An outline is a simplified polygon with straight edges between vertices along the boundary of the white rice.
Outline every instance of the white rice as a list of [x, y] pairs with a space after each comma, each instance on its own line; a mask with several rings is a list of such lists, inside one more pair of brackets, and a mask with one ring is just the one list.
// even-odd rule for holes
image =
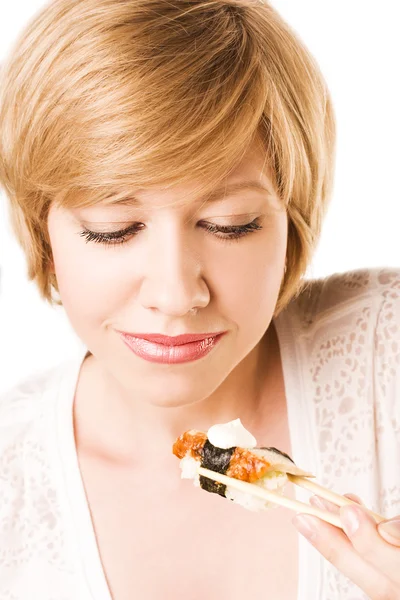
[[[249, 510], [256, 511], [264, 510], [277, 507], [277, 505], [259, 498], [250, 495], [229, 486], [226, 487], [226, 498], [240, 505]], [[284, 485], [288, 482], [288, 476], [284, 473], [276, 471], [270, 471], [265, 476], [253, 484], [283, 495]], [[200, 487], [200, 481], [198, 471], [199, 462], [190, 456], [186, 456], [180, 460], [181, 476], [182, 479], [192, 479], [196, 487]]]
[[181, 476], [182, 479], [193, 479], [194, 485], [200, 487], [200, 480], [198, 472], [198, 468], [199, 462], [190, 456], [186, 456], [180, 460]]
[[[229, 486], [227, 485], [225, 497], [249, 510], [256, 511], [264, 510], [277, 507], [275, 503], [270, 502], [258, 497], [250, 495]], [[285, 484], [289, 481], [285, 473], [270, 471], [264, 477], [258, 480], [253, 484], [265, 489], [270, 490], [282, 495]]]

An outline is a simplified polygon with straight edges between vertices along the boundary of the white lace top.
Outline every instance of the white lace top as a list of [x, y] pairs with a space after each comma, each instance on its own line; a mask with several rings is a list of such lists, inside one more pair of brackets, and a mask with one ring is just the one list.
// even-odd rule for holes
[[[376, 269], [331, 276], [323, 280], [317, 280], [275, 320], [281, 348], [291, 436], [293, 458], [298, 465], [315, 473], [318, 481], [340, 493], [357, 493], [370, 508], [389, 517], [400, 514], [400, 270]], [[0, 397], [0, 600], [111, 600], [101, 563], [77, 460], [72, 421], [74, 391], [83, 355], [75, 360], [30, 378]], [[365, 600], [366, 596], [321, 556], [300, 536], [300, 576], [298, 600]], [[297, 497], [302, 501], [309, 496], [303, 490], [296, 488]]]

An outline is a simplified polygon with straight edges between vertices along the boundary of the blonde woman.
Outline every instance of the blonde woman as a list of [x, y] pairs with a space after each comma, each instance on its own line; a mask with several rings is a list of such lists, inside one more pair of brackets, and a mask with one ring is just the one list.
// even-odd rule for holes
[[[305, 273], [318, 240], [331, 193], [334, 171], [335, 125], [329, 90], [314, 60], [301, 41], [268, 3], [243, 0], [56, 0], [47, 4], [24, 29], [2, 69], [0, 108], [0, 182], [7, 197], [15, 233], [26, 254], [29, 275], [47, 302], [62, 304], [85, 349], [85, 355], [28, 379], [2, 397], [0, 405], [0, 598], [12, 600], [161, 600], [177, 599], [371, 600], [400, 598], [400, 421], [396, 395], [400, 387], [400, 270], [364, 270], [306, 282]], [[340, 493], [352, 492], [389, 520], [376, 527], [361, 506], [341, 510], [344, 532], [313, 517], [297, 516], [282, 508], [254, 514], [182, 482], [171, 448], [176, 437], [189, 428], [204, 429], [239, 417], [260, 442], [291, 454], [298, 465], [315, 473], [318, 481]]]

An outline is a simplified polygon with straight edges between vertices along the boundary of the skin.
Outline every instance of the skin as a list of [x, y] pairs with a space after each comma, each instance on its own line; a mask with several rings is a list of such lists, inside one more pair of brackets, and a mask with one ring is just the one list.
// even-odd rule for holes
[[[77, 448], [88, 490], [95, 473], [101, 483], [123, 465], [129, 475], [133, 468], [145, 478], [155, 469], [162, 472], [161, 489], [166, 489], [176, 475], [176, 460], [171, 455], [171, 445], [178, 435], [191, 427], [206, 431], [212, 424], [240, 417], [245, 427], [285, 451], [290, 452], [284, 394], [276, 391], [279, 350], [272, 319], [284, 271], [287, 242], [287, 216], [274, 189], [262, 152], [254, 145], [225, 183], [234, 183], [248, 179], [262, 181], [272, 191], [272, 195], [246, 190], [207, 205], [195, 198], [192, 187], [136, 192], [141, 207], [95, 205], [88, 208], [69, 210], [53, 205], [50, 210], [48, 224], [54, 267], [63, 304], [73, 328], [92, 354], [83, 362], [74, 403], [74, 417]], [[341, 508], [344, 533], [314, 517], [300, 515], [293, 520], [294, 525], [331, 562], [375, 600], [400, 598], [400, 539], [385, 533], [381, 524], [378, 528], [361, 508]], [[117, 331], [171, 334], [228, 331], [220, 343], [204, 359], [180, 365], [157, 365], [135, 356], [123, 343]], [[87, 242], [79, 233], [85, 228], [99, 232], [122, 230], [135, 222], [143, 223], [143, 229], [125, 243], [114, 247]], [[232, 242], [203, 229], [204, 222], [227, 226], [247, 224], [257, 218], [263, 228]], [[360, 523], [354, 532], [348, 525]]]

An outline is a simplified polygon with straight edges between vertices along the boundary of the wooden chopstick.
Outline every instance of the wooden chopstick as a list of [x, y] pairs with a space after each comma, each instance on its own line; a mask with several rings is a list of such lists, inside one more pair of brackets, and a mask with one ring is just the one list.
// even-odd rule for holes
[[[307, 478], [295, 475], [287, 474], [288, 479], [294, 484], [322, 497], [338, 506], [352, 505], [354, 504], [359, 506], [357, 502], [336, 493], [322, 486]], [[377, 523], [386, 520], [384, 517], [364, 507], [362, 507], [365, 511], [371, 515]]]
[[250, 495], [258, 497], [265, 500], [298, 512], [309, 514], [317, 517], [341, 529], [342, 527], [339, 515], [326, 511], [324, 511], [312, 506], [273, 492], [262, 487], [223, 475], [214, 471], [199, 467], [198, 470], [199, 475], [203, 476], [236, 489]]

